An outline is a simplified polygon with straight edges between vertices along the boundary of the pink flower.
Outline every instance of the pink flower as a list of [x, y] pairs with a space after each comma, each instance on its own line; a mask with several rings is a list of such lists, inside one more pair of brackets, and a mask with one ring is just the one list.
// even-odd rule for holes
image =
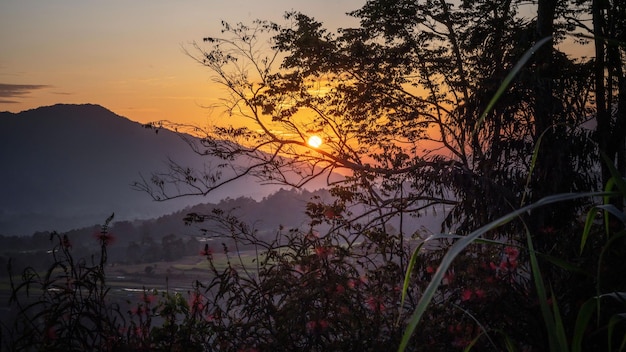
[[345, 292], [345, 289], [343, 285], [339, 284], [336, 287], [335, 292], [339, 294], [341, 294]]
[[486, 295], [485, 291], [481, 289], [476, 289], [474, 292], [474, 293], [478, 299], [481, 299], [485, 297]]

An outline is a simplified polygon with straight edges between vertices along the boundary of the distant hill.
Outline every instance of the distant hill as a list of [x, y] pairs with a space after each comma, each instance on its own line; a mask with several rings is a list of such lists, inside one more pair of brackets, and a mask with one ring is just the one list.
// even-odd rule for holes
[[210, 164], [212, 159], [195, 155], [175, 133], [164, 130], [157, 134], [138, 123], [131, 121], [100, 106], [99, 105], [58, 105], [43, 107], [14, 114], [7, 112], [0, 113], [0, 235], [30, 235], [36, 231], [52, 230], [63, 231], [101, 223], [114, 211], [118, 220], [147, 219], [170, 213], [201, 202], [216, 202], [227, 197], [233, 198], [244, 196], [260, 199], [278, 189], [259, 185], [252, 178], [243, 178], [220, 189], [206, 198], [185, 198], [164, 202], [155, 202], [147, 194], [132, 190], [130, 184], [140, 179], [140, 174], [148, 175], [152, 172], [166, 169], [165, 163], [169, 157], [184, 165], [199, 167], [206, 163]]

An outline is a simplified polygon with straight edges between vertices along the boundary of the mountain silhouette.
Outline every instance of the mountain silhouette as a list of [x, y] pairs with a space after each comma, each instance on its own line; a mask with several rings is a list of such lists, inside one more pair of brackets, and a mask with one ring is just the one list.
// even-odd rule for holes
[[63, 231], [103, 222], [114, 211], [118, 220], [148, 219], [170, 213], [201, 202], [216, 202], [224, 198], [245, 196], [260, 199], [278, 189], [257, 184], [254, 179], [245, 177], [223, 187], [206, 197], [189, 197], [163, 202], [155, 202], [148, 194], [133, 190], [130, 184], [155, 171], [166, 170], [168, 157], [184, 166], [202, 167], [217, 161], [194, 154], [183, 140], [172, 131], [162, 130], [157, 134], [139, 124], [116, 114], [99, 105], [71, 105], [59, 104], [16, 113], [0, 112], [0, 229], [0, 235], [29, 235], [36, 231], [52, 230]]

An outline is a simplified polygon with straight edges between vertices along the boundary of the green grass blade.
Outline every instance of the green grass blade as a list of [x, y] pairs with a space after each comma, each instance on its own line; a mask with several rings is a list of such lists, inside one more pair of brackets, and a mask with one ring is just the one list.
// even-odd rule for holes
[[492, 346], [497, 350], [497, 346], [490, 336], [487, 331], [488, 331], [486, 327], [482, 324], [480, 322], [473, 314], [467, 310], [453, 303], [452, 304], [454, 307], [460, 310], [467, 316], [474, 321], [475, 324], [478, 325], [482, 332], [477, 336], [466, 346], [465, 351], [469, 351], [483, 335], [487, 338]]
[[537, 140], [534, 147], [531, 159], [530, 168], [527, 177], [525, 186], [525, 190], [522, 196], [522, 199], [519, 206], [523, 206], [525, 203], [526, 197], [528, 194], [527, 190], [529, 189], [533, 173], [535, 167], [543, 137], [549, 129], [545, 129], [541, 134]]
[[547, 292], [543, 282], [543, 280], [534, 248], [530, 233], [527, 230], [527, 240], [532, 274], [536, 289], [541, 311], [547, 331], [549, 340], [549, 350], [554, 352], [558, 350], [557, 341], [555, 340], [556, 330], [554, 318], [549, 308], [547, 301]]
[[626, 214], [619, 210], [615, 205], [611, 204], [605, 204], [603, 205], [599, 205], [595, 207], [599, 209], [603, 210], [613, 215], [620, 221], [625, 224], [626, 224]]
[[[625, 214], [612, 204], [604, 204], [602, 205], [594, 206], [588, 213], [586, 219], [581, 239], [580, 254], [582, 254], [590, 233], [597, 210], [603, 210], [605, 215], [605, 231], [608, 235], [609, 231], [608, 226], [608, 214], [612, 214], [620, 221], [626, 225], [626, 214]], [[609, 193], [609, 195], [615, 195], [615, 193]], [[609, 198], [608, 194], [605, 198]]]
[[626, 196], [626, 181], [623, 177], [615, 167], [612, 160], [609, 158], [604, 154], [602, 154], [602, 158], [604, 159], [606, 165], [611, 173], [612, 179], [615, 185], [619, 190], [622, 195]]
[[589, 192], [585, 193], [572, 193], [549, 196], [541, 199], [536, 202], [509, 213], [487, 224], [455, 242], [446, 253], [419, 301], [413, 313], [410, 318], [397, 351], [404, 351], [406, 348], [410, 339], [428, 306], [432, 300], [446, 272], [450, 267], [453, 261], [464, 249], [481, 236], [487, 232], [507, 223], [532, 210], [548, 204], [582, 198], [604, 196], [605, 192]]
[[555, 324], [555, 328], [557, 345], [559, 350], [565, 352], [569, 351], [567, 336], [560, 312], [557, 299], [555, 294], [551, 288], [552, 305], [553, 309], [553, 315]]
[[472, 132], [473, 135], [475, 135], [481, 126], [485, 119], [487, 115], [493, 108], [500, 97], [508, 87], [518, 73], [538, 49], [547, 42], [553, 38], [547, 37], [542, 39], [536, 43], [528, 50], [524, 54], [508, 74], [500, 85], [498, 89], [477, 121]]
[[[609, 351], [613, 351], [612, 346], [613, 338], [613, 334], [615, 329], [615, 325], [616, 325], [620, 322], [626, 319], [626, 314], [622, 313], [623, 314], [617, 314], [611, 317], [609, 321], [608, 328], [608, 338], [607, 336], [608, 341]], [[621, 343], [620, 347], [618, 351], [622, 351], [623, 350], [625, 345], [626, 345], [626, 336], [624, 336]]]
[[599, 298], [595, 297], [588, 300], [583, 304], [579, 310], [575, 324], [572, 340], [572, 352], [582, 352], [582, 343], [586, 328], [587, 328], [596, 307], [596, 303], [595, 301]]
[[581, 255], [583, 251], [585, 246], [595, 218], [597, 208], [593, 206], [592, 210], [591, 208], [587, 214], [587, 215], [583, 231], [581, 238], [580, 249], [580, 253]]
[[406, 270], [404, 282], [402, 292], [400, 308], [404, 307], [404, 304], [406, 297], [410, 280], [410, 276], [413, 271], [414, 266], [420, 251], [423, 246], [425, 242], [424, 240], [416, 249], [415, 249], [408, 264], [408, 266]]
[[503, 333], [504, 343], [507, 352], [516, 352], [518, 351], [514, 343], [508, 335]]
[[542, 252], [536, 252], [536, 254], [539, 258], [548, 262], [556, 266], [566, 270], [570, 272], [579, 274], [585, 276], [593, 276], [593, 274], [585, 270], [578, 266], [572, 264], [566, 261], [556, 257], [541, 253]]

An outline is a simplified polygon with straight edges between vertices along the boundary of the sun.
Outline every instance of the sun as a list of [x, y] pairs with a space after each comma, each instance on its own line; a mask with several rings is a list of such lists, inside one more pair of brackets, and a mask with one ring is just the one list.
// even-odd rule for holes
[[320, 147], [322, 144], [322, 140], [319, 136], [315, 135], [313, 135], [309, 137], [307, 142], [310, 147], [316, 148]]

